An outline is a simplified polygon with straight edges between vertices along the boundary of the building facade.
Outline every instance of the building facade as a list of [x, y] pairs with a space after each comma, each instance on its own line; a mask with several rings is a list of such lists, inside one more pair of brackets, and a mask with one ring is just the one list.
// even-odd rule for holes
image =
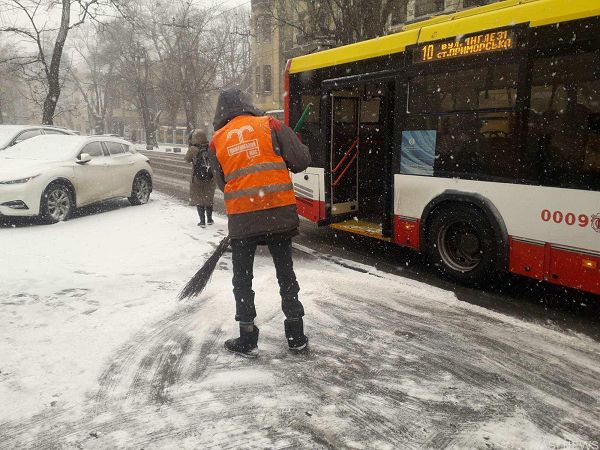
[[[266, 111], [283, 109], [284, 83], [283, 76], [287, 59], [332, 47], [334, 43], [326, 36], [315, 39], [309, 39], [302, 33], [300, 24], [310, 27], [310, 19], [302, 7], [303, 1], [295, 0], [251, 0], [251, 18], [252, 42], [251, 46], [253, 78], [252, 85], [256, 106]], [[441, 14], [453, 13], [465, 9], [489, 4], [500, 0], [398, 0], [391, 8], [386, 28], [390, 33], [400, 31], [403, 25]]]

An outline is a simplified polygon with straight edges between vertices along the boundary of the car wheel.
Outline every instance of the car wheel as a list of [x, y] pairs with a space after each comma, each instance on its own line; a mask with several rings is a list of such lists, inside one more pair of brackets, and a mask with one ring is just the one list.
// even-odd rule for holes
[[135, 178], [133, 183], [132, 190], [132, 195], [128, 198], [129, 202], [133, 205], [139, 205], [146, 204], [149, 199], [151, 191], [151, 183], [148, 176], [144, 174], [138, 174]]
[[496, 263], [498, 256], [498, 244], [492, 227], [486, 217], [478, 208], [469, 205], [457, 203], [450, 206], [446, 206], [435, 212], [428, 226], [427, 241], [427, 251], [429, 258], [443, 274], [453, 279], [466, 284], [480, 284], [488, 280], [496, 271]]
[[66, 185], [62, 183], [54, 183], [47, 187], [42, 197], [41, 212], [42, 218], [48, 223], [55, 223], [67, 220], [71, 215], [74, 209], [74, 205], [73, 196], [70, 188]]

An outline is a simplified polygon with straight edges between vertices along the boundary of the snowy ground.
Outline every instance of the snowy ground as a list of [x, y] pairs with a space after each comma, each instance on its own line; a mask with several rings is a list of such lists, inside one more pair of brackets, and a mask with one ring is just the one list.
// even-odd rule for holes
[[143, 449], [243, 448], [597, 448], [600, 437], [600, 344], [584, 336], [551, 330], [458, 301], [452, 293], [333, 258], [297, 251], [296, 264], [312, 350], [304, 355], [291, 355], [286, 349], [274, 271], [267, 252], [257, 254], [255, 274], [261, 357], [253, 362], [226, 353], [221, 342], [235, 333], [234, 306], [230, 290], [230, 254], [226, 254], [201, 299], [183, 304], [176, 301], [178, 291], [224, 235], [225, 221], [219, 217], [214, 228], [198, 229], [194, 209], [154, 193], [151, 203], [141, 207], [125, 207], [126, 202], [111, 204], [101, 214], [85, 214], [61, 225], [2, 227], [0, 233], [2, 283], [0, 287], [0, 449], [29, 448]]

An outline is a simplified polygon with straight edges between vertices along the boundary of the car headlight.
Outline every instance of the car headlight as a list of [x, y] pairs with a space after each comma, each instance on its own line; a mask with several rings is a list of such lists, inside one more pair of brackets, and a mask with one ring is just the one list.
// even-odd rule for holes
[[39, 176], [39, 174], [37, 175], [31, 176], [26, 178], [18, 179], [14, 180], [0, 181], [0, 184], [7, 185], [18, 184], [22, 184], [26, 183], [35, 178]]

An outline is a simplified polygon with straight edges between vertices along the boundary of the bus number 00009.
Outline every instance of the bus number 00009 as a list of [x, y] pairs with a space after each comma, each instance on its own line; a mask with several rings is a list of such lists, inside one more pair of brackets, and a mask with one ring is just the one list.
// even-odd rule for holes
[[548, 209], [544, 209], [541, 213], [541, 217], [544, 222], [548, 222], [552, 221], [557, 224], [565, 223], [570, 226], [578, 225], [579, 227], [583, 228], [587, 227], [590, 223], [590, 217], [584, 214], [577, 215], [573, 213], [569, 212], [565, 214], [561, 211], [556, 211], [552, 212]]

